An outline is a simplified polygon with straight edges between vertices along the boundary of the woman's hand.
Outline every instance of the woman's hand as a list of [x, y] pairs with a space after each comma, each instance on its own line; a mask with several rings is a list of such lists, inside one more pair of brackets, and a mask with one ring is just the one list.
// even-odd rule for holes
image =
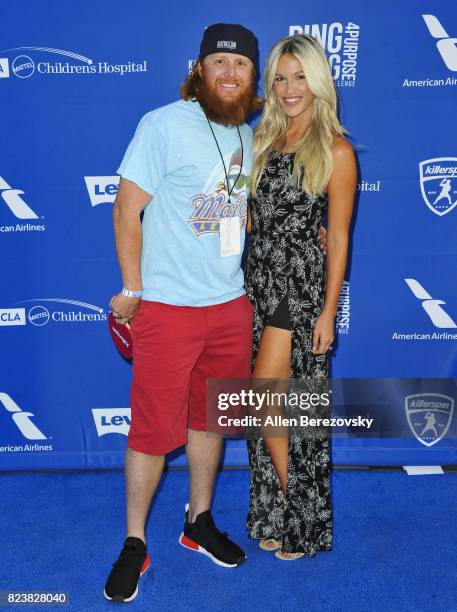
[[313, 341], [312, 352], [315, 354], [326, 354], [334, 339], [334, 316], [328, 314], [323, 311], [316, 321], [313, 333]]
[[321, 225], [319, 229], [318, 236], [318, 240], [320, 248], [324, 255], [326, 255], [327, 249], [327, 232], [323, 225]]

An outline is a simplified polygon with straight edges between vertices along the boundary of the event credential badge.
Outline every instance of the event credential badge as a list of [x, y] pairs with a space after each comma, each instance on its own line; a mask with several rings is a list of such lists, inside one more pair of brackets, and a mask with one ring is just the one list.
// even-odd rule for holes
[[221, 257], [226, 257], [239, 254], [241, 249], [240, 232], [240, 216], [235, 216], [233, 217], [220, 218], [220, 237]]

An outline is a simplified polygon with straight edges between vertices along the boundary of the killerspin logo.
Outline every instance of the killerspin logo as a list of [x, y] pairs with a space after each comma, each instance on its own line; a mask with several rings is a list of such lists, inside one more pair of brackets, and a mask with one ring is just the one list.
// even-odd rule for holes
[[440, 157], [442, 158], [429, 159], [419, 163], [420, 187], [423, 199], [428, 208], [434, 213], [439, 216], [443, 216], [453, 210], [457, 205], [457, 157]]
[[146, 60], [137, 61], [129, 59], [121, 64], [114, 64], [104, 60], [98, 61], [76, 52], [62, 49], [33, 46], [25, 46], [0, 50], [0, 78], [9, 78], [13, 76], [23, 80], [32, 77], [36, 78], [45, 75], [55, 76], [68, 75], [83, 77], [93, 75], [110, 75], [123, 76], [130, 73], [146, 73], [148, 69]]
[[408, 424], [412, 433], [419, 442], [427, 447], [431, 447], [445, 437], [451, 424], [454, 412], [454, 398], [443, 394], [429, 393], [420, 393], [405, 397], [405, 411]]
[[39, 217], [29, 204], [23, 197], [26, 193], [21, 189], [15, 188], [8, 184], [4, 178], [0, 176], [0, 203], [1, 217], [6, 216], [13, 219], [15, 218], [20, 221], [15, 224], [0, 225], [0, 233], [21, 232], [37, 232], [46, 230], [45, 225], [38, 223]]
[[311, 36], [319, 41], [326, 52], [334, 80], [339, 87], [354, 87], [356, 83], [359, 46], [360, 29], [360, 25], [350, 22], [345, 23], [337, 22], [332, 23], [297, 25], [289, 25], [289, 35], [306, 34]]

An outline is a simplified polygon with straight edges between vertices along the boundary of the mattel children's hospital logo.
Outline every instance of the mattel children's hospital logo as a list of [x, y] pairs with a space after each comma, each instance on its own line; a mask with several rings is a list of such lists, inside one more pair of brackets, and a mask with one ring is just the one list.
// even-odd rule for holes
[[341, 87], [354, 87], [356, 82], [359, 45], [360, 29], [360, 25], [350, 22], [346, 23], [334, 22], [333, 23], [298, 25], [289, 25], [289, 35], [302, 34], [307, 34], [315, 38], [321, 43], [322, 47], [326, 50], [333, 77], [337, 85]]
[[192, 197], [189, 203], [193, 210], [188, 222], [197, 238], [204, 234], [219, 233], [219, 222], [221, 218], [240, 217], [240, 229], [246, 228], [247, 212], [247, 199], [249, 176], [241, 167], [242, 158], [241, 149], [238, 149], [225, 163], [228, 168], [228, 182], [231, 193], [229, 202], [225, 180], [219, 180], [223, 170], [221, 162], [217, 164], [201, 193]]
[[421, 393], [405, 397], [405, 409], [407, 421], [412, 432], [418, 441], [428, 447], [433, 445], [443, 439], [449, 429], [452, 420], [454, 409], [454, 398], [445, 395], [433, 393]]
[[[420, 79], [413, 79], [403, 78], [402, 87], [430, 87], [457, 86], [457, 67], [457, 38], [449, 35], [442, 23], [435, 15], [425, 14], [422, 17], [428, 32], [428, 36], [430, 52], [432, 53], [432, 44], [435, 43], [436, 50], [442, 61], [443, 72], [439, 75], [425, 75]], [[454, 23], [454, 31], [457, 35], [457, 27]], [[455, 74], [449, 74], [450, 72]]]
[[432, 212], [440, 216], [447, 214], [457, 205], [457, 157], [443, 157], [423, 161], [419, 163], [420, 183], [421, 192], [425, 203]]
[[37, 75], [77, 75], [81, 76], [93, 74], [99, 74], [103, 75], [112, 74], [122, 76], [128, 73], [140, 73], [147, 72], [147, 60], [135, 61], [129, 60], [121, 64], [115, 64], [104, 61], [94, 61], [93, 59], [72, 51], [52, 48], [30, 46], [6, 49], [0, 52], [0, 78], [7, 78], [13, 75], [22, 80]]
[[100, 204], [109, 203], [114, 203], [119, 187], [119, 175], [113, 176], [88, 176], [84, 177], [92, 207], [94, 207]]
[[[18, 302], [10, 308], [0, 309], [0, 326], [23, 325], [29, 324], [35, 327], [43, 327], [50, 323], [94, 323], [107, 321], [107, 315], [101, 307], [91, 304], [75, 300], [60, 298], [37, 298]], [[15, 306], [26, 304], [16, 309]]]

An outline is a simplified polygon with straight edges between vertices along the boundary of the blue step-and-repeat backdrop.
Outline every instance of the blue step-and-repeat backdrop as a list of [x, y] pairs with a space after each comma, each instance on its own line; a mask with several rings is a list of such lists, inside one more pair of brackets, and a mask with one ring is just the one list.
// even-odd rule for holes
[[[341, 117], [358, 152], [360, 174], [349, 265], [340, 300], [332, 375], [339, 378], [457, 378], [457, 5], [446, 0], [404, 2], [358, 0], [233, 2], [225, 3], [134, 0], [74, 1], [27, 0], [2, 4], [0, 11], [0, 108], [1, 112], [0, 183], [0, 331], [1, 353], [0, 394], [0, 470], [58, 467], [111, 467], [122, 466], [130, 417], [129, 396], [131, 366], [116, 353], [107, 329], [108, 299], [122, 287], [114, 250], [111, 214], [118, 182], [115, 172], [139, 120], [145, 112], [176, 99], [180, 85], [196, 57], [204, 26], [220, 21], [241, 23], [255, 31], [260, 43], [262, 67], [271, 44], [286, 34], [307, 32], [318, 38], [326, 49], [341, 99]], [[334, 464], [404, 465], [457, 463], [453, 393], [440, 393], [425, 380], [421, 385], [421, 400], [411, 407], [411, 396], [395, 392], [385, 408], [405, 424], [405, 436], [392, 439], [335, 438], [332, 451]], [[246, 465], [245, 440], [227, 442], [225, 465]], [[427, 437], [421, 433], [433, 419], [440, 426]], [[171, 465], [185, 465], [183, 453], [173, 453]]]

